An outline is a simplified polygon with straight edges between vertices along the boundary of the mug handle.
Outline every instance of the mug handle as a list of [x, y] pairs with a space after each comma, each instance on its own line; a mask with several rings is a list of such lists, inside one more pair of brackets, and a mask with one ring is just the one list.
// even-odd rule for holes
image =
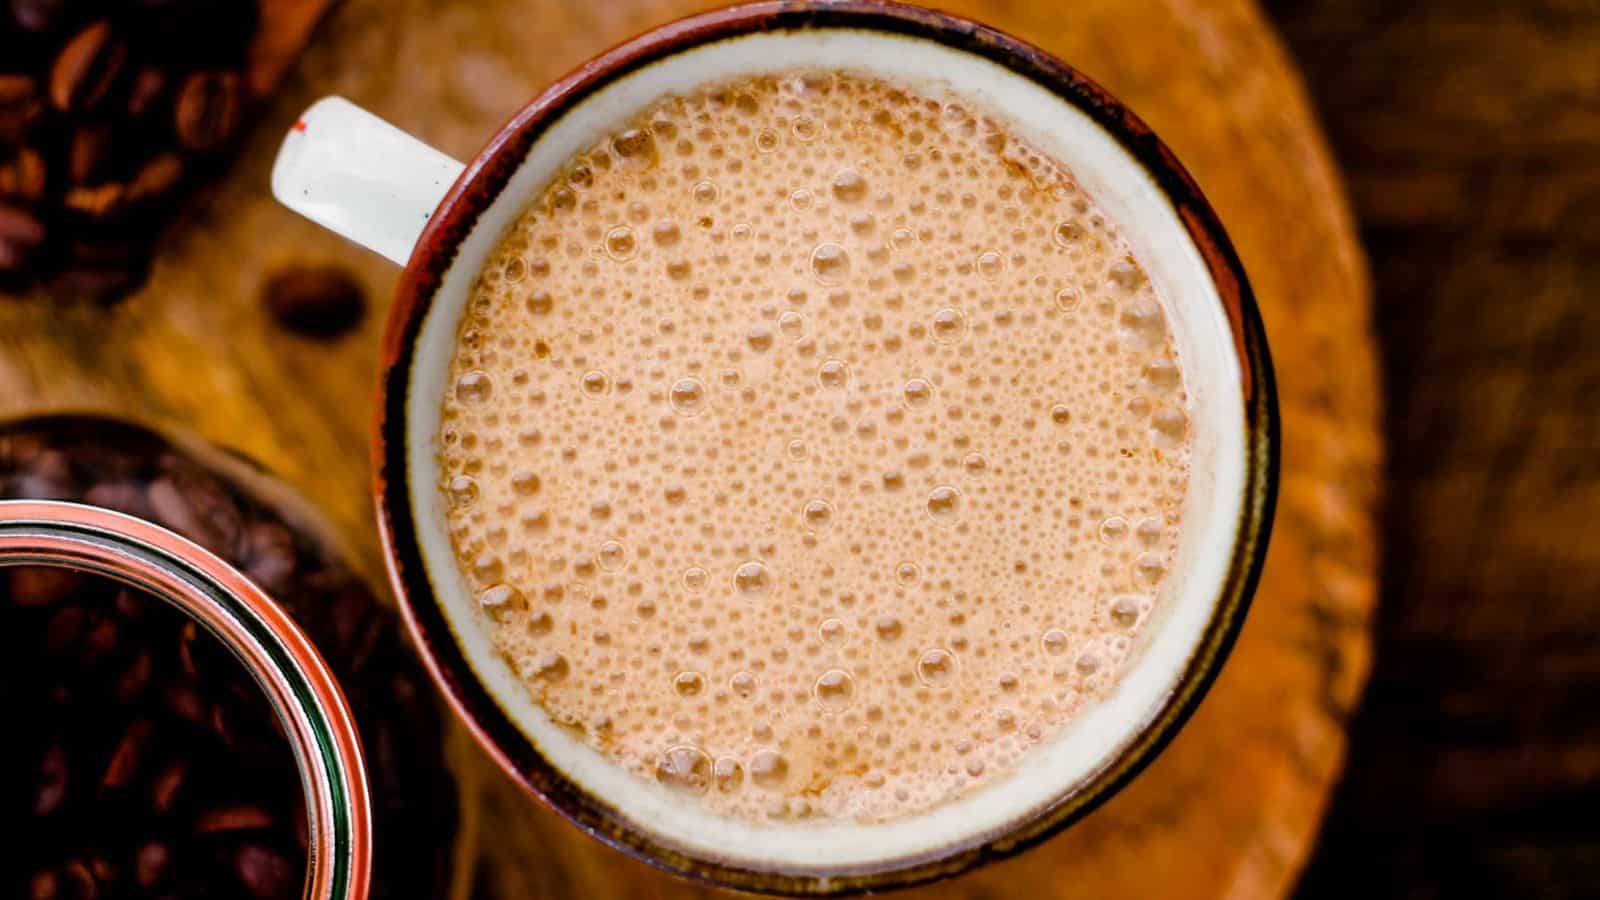
[[424, 227], [463, 170], [465, 165], [341, 97], [331, 96], [317, 101], [301, 116], [284, 139], [270, 176], [274, 195], [284, 206], [404, 267]]

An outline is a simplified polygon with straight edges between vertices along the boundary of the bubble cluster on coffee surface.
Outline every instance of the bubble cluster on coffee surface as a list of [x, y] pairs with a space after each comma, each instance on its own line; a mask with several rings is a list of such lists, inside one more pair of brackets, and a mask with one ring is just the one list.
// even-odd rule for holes
[[743, 819], [882, 819], [923, 811], [997, 778], [1109, 692], [1129, 663], [1175, 550], [1188, 474], [1188, 402], [1162, 304], [1123, 239], [1062, 167], [971, 107], [862, 75], [808, 71], [739, 80], [663, 100], [571, 162], [507, 233], [482, 272], [461, 323], [438, 440], [452, 545], [501, 652], [541, 707], [624, 767]]

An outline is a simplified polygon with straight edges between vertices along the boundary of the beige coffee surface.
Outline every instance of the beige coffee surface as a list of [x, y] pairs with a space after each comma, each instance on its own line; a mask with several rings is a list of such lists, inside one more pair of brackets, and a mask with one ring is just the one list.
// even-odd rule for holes
[[461, 328], [440, 439], [453, 545], [499, 648], [539, 705], [631, 771], [701, 797], [711, 809], [751, 819], [811, 817], [885, 819], [927, 809], [1006, 774], [1026, 749], [1059, 732], [1111, 689], [1132, 662], [1178, 537], [1189, 442], [1183, 381], [1160, 302], [1118, 233], [1060, 167], [972, 108], [850, 73], [804, 72], [735, 82], [668, 99], [573, 162], [512, 228], [482, 274]]

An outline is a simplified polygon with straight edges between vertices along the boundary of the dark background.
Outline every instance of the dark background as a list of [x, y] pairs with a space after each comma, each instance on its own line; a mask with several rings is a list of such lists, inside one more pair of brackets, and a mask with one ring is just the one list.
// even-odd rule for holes
[[1388, 460], [1376, 666], [1368, 694], [1353, 723], [1348, 770], [1299, 893], [1310, 898], [1360, 893], [1390, 896], [1600, 896], [1600, 0], [1422, 0], [1264, 0], [1304, 72], [1346, 178], [1372, 268], [1385, 393]]

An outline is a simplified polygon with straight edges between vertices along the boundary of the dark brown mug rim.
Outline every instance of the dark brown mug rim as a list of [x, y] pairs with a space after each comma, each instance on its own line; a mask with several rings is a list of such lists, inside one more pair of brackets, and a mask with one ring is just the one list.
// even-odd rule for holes
[[[944, 878], [1031, 847], [1086, 815], [1123, 787], [1171, 740], [1213, 682], [1242, 626], [1265, 556], [1277, 490], [1279, 431], [1275, 382], [1259, 311], [1231, 242], [1193, 179], [1147, 126], [1098, 85], [1036, 47], [988, 27], [942, 12], [870, 0], [770, 0], [704, 13], [656, 28], [589, 61], [544, 91], [496, 134], [466, 168], [429, 221], [403, 273], [384, 341], [374, 446], [374, 492], [389, 572], [409, 628], [432, 675], [480, 743], [511, 776], [569, 821], [604, 842], [654, 866], [715, 885], [786, 895], [834, 894], [907, 887]], [[1171, 203], [1207, 267], [1232, 330], [1246, 409], [1246, 478], [1238, 536], [1212, 615], [1173, 693], [1111, 762], [1074, 788], [1008, 826], [880, 867], [868, 865], [821, 872], [761, 870], [687, 853], [632, 826], [624, 815], [576, 785], [546, 759], [482, 684], [453, 635], [425, 571], [409, 499], [405, 421], [415, 347], [424, 319], [461, 244], [548, 127], [599, 89], [646, 65], [694, 47], [757, 32], [828, 28], [876, 32], [931, 40], [987, 59], [1035, 82], [1086, 114], [1138, 161]]]

